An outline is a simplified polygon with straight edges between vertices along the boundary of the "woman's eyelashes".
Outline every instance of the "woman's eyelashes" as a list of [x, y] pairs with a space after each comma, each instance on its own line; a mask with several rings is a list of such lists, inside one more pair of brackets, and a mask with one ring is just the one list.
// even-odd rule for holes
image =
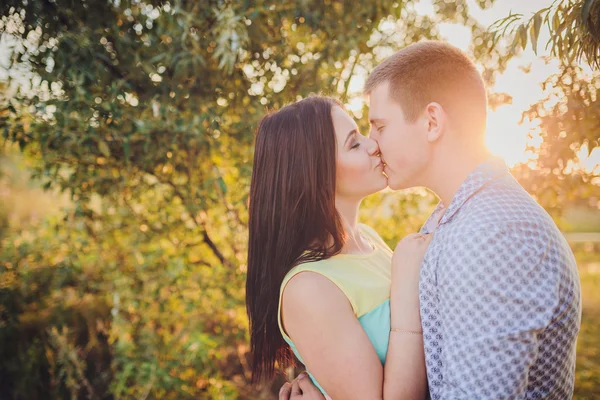
[[361, 134], [361, 133], [357, 131], [354, 136], [354, 139], [350, 148], [351, 149], [355, 149], [360, 147], [361, 143], [365, 138], [365, 136]]

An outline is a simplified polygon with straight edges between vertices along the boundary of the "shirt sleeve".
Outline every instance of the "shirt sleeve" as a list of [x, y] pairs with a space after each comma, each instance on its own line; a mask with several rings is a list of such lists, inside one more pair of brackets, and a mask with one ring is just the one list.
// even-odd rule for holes
[[438, 261], [438, 288], [442, 334], [444, 342], [443, 355], [444, 375], [441, 399], [507, 398], [516, 399], [524, 398], [527, 389], [529, 372], [539, 352], [539, 333], [549, 324], [558, 301], [559, 277], [544, 261], [548, 253], [549, 236], [538, 230], [531, 229], [527, 224], [512, 223], [508, 226], [458, 235], [449, 240]]

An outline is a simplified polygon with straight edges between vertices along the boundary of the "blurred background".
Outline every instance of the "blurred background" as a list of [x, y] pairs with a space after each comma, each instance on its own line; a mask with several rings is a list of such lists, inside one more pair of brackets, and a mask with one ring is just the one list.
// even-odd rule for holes
[[[273, 399], [285, 375], [259, 386], [249, 385], [247, 320], [244, 302], [248, 192], [256, 124], [265, 112], [317, 92], [341, 98], [366, 134], [368, 109], [360, 90], [370, 70], [395, 50], [424, 39], [444, 39], [472, 55], [488, 86], [490, 103], [487, 139], [491, 151], [505, 159], [520, 182], [553, 217], [570, 242], [578, 260], [583, 292], [583, 322], [578, 344], [575, 399], [600, 399], [600, 72], [600, 0], [515, 1], [469, 0], [345, 1], [333, 0], [263, 1], [188, 0], [2, 0], [0, 15], [0, 399]], [[431, 193], [418, 189], [404, 192], [385, 191], [365, 200], [361, 218], [394, 246], [402, 236], [419, 228], [437, 201]]]

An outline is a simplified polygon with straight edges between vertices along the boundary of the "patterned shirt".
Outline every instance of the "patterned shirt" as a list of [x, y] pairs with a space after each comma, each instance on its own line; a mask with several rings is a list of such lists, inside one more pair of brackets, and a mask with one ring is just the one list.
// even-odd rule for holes
[[511, 176], [505, 163], [498, 159], [491, 159], [478, 167], [463, 183], [446, 209], [440, 204], [420, 232], [429, 233], [443, 214], [423, 262], [420, 284], [420, 300], [426, 363], [430, 395], [433, 400], [482, 399], [568, 399], [572, 397], [574, 381], [576, 341], [581, 319], [581, 299], [579, 278], [575, 259], [566, 241], [550, 217]]

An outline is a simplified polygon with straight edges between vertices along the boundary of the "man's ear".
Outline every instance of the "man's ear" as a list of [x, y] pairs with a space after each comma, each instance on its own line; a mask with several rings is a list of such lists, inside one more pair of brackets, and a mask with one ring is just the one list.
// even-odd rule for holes
[[447, 116], [445, 111], [440, 104], [435, 102], [430, 102], [426, 107], [424, 113], [427, 132], [427, 141], [432, 142], [438, 141], [442, 137], [446, 123]]

